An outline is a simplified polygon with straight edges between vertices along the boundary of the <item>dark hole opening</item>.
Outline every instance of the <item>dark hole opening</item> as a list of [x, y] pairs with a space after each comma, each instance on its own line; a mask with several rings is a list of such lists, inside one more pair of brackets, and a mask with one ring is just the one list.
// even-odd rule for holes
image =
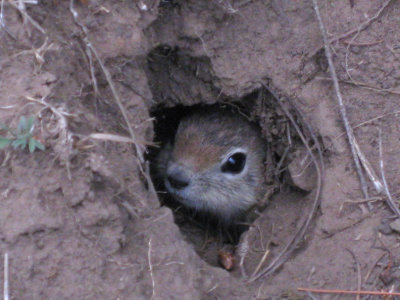
[[[160, 146], [149, 149], [147, 158], [151, 163], [151, 173], [161, 204], [171, 208], [174, 214], [175, 222], [179, 227], [184, 237], [189, 243], [193, 244], [195, 249], [203, 259], [212, 265], [218, 265], [216, 252], [227, 247], [233, 250], [241, 235], [259, 215], [253, 214], [243, 221], [240, 225], [227, 227], [222, 226], [218, 219], [212, 216], [200, 213], [188, 208], [177, 201], [167, 193], [162, 181], [156, 171], [157, 159], [161, 148], [167, 143], [173, 140], [180, 121], [185, 116], [196, 110], [208, 107], [223, 107], [227, 108], [237, 115], [243, 115], [260, 127], [263, 138], [267, 141], [269, 156], [266, 160], [266, 183], [270, 185], [279, 183], [280, 192], [286, 193], [290, 187], [285, 181], [285, 175], [290, 158], [290, 152], [287, 156], [285, 152], [289, 146], [287, 136], [290, 135], [294, 146], [298, 143], [297, 135], [289, 123], [287, 118], [265, 88], [257, 89], [240, 98], [230, 98], [226, 96], [215, 85], [215, 81], [208, 58], [191, 57], [181, 49], [163, 45], [154, 49], [149, 55], [147, 72], [154, 100], [151, 116], [155, 118], [154, 127], [155, 136], [154, 141]], [[287, 201], [278, 204], [271, 200], [263, 214], [268, 213], [268, 219], [272, 219], [271, 224], [280, 224], [280, 219], [273, 216], [275, 210], [278, 214], [286, 213], [291, 204], [298, 205], [295, 199], [299, 194], [288, 195], [294, 199], [292, 203], [288, 203], [286, 194], [279, 197]], [[276, 166], [280, 160], [284, 161], [280, 165], [280, 170], [276, 171]]]
[[[231, 111], [232, 113], [245, 115], [250, 118], [252, 106], [254, 105], [257, 93], [252, 93], [244, 98], [246, 102], [219, 103], [212, 105], [199, 105], [187, 106], [179, 105], [169, 108], [157, 108], [153, 110], [152, 115], [155, 119], [155, 125], [154, 129], [155, 135], [155, 142], [160, 146], [150, 149], [147, 159], [151, 161], [151, 174], [157, 190], [161, 204], [171, 208], [174, 213], [175, 221], [182, 231], [185, 236], [190, 236], [189, 240], [196, 234], [198, 238], [205, 234], [211, 236], [220, 243], [225, 244], [236, 245], [241, 234], [246, 230], [251, 222], [247, 220], [245, 215], [234, 224], [227, 225], [220, 222], [220, 219], [209, 214], [202, 213], [186, 207], [177, 201], [167, 193], [162, 180], [157, 171], [157, 161], [160, 151], [165, 144], [173, 140], [180, 121], [185, 116], [195, 111], [205, 109], [223, 109]], [[257, 120], [253, 120], [255, 125]]]

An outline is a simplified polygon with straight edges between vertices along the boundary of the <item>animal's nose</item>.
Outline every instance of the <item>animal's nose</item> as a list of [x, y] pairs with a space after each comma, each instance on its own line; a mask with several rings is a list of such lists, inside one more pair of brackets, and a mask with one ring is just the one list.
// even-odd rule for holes
[[169, 183], [171, 186], [172, 187], [177, 190], [180, 190], [188, 186], [190, 182], [190, 180], [183, 170], [178, 169], [174, 169], [172, 170], [168, 170], [167, 173], [167, 179]]

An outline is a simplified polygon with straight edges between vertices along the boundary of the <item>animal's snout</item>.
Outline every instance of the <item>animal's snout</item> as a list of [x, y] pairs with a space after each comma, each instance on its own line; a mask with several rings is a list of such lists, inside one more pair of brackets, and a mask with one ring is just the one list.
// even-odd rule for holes
[[179, 190], [183, 189], [189, 185], [190, 183], [190, 179], [188, 175], [180, 168], [173, 168], [167, 170], [167, 180], [172, 188]]

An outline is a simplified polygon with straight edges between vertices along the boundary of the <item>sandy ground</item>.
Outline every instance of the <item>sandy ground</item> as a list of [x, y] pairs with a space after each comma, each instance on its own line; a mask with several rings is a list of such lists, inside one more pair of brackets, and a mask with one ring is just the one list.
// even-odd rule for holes
[[[76, 1], [71, 9], [70, 2], [53, 0], [17, 9], [13, 1], [5, 1], [2, 13], [4, 26], [0, 26], [0, 122], [15, 129], [22, 116], [35, 115], [34, 137], [46, 146], [46, 150], [33, 152], [7, 147], [0, 151], [0, 254], [9, 256], [8, 282], [10, 299], [353, 299], [357, 296], [300, 292], [297, 288], [386, 291], [400, 291], [400, 235], [393, 228], [392, 212], [385, 203], [386, 197], [376, 191], [368, 178], [369, 199], [363, 198], [324, 56], [322, 39], [311, 1], [244, 1], [224, 0], [202, 1]], [[167, 124], [189, 106], [200, 104], [239, 104], [261, 127], [275, 158], [284, 154], [288, 131], [293, 139], [284, 167], [290, 165], [291, 175], [302, 168], [303, 148], [294, 128], [261, 83], [268, 85], [290, 106], [294, 104], [304, 115], [296, 119], [301, 128], [312, 127], [322, 145], [325, 170], [320, 206], [306, 234], [286, 263], [271, 275], [249, 283], [244, 279], [253, 273], [266, 251], [271, 250], [260, 268], [265, 268], [286, 245], [309, 212], [315, 190], [308, 194], [291, 188], [284, 176], [272, 182], [278, 186], [267, 207], [242, 238], [248, 245], [241, 269], [238, 249], [194, 226], [182, 224], [167, 206], [162, 206], [146, 174], [146, 164], [139, 159], [152, 144], [173, 133], [160, 130], [160, 124]], [[400, 3], [393, 1], [337, 1], [319, 0], [319, 6], [328, 34], [348, 116], [361, 149], [375, 171], [380, 174], [379, 129], [382, 133], [383, 159], [386, 179], [395, 202], [399, 206], [398, 173], [400, 166], [399, 94], [400, 76]], [[128, 137], [131, 129], [136, 136], [136, 147], [122, 142], [88, 138], [91, 133], [103, 133]], [[229, 272], [218, 266], [218, 252], [226, 247], [236, 255], [235, 268]], [[124, 108], [129, 128], [110, 86], [112, 82]], [[312, 185], [316, 173], [311, 169], [300, 180]], [[4, 264], [0, 262], [0, 282], [4, 282]], [[380, 296], [362, 296], [361, 299], [384, 299]], [[0, 135], [11, 137], [3, 128]]]

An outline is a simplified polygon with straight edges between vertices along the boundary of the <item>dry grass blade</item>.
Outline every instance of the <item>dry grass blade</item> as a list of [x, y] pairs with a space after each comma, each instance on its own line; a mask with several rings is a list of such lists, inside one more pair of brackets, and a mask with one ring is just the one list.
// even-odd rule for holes
[[335, 68], [333, 64], [332, 56], [324, 24], [323, 24], [319, 10], [317, 0], [312, 0], [314, 9], [317, 17], [321, 33], [323, 37], [326, 59], [327, 57], [330, 72], [333, 82], [336, 95], [340, 110], [341, 115], [346, 131], [352, 154], [356, 169], [359, 177], [362, 190], [364, 197], [368, 199], [368, 193], [366, 181], [362, 171], [358, 154], [355, 146], [356, 142], [353, 131], [350, 125], [347, 117], [347, 113], [344, 105], [341, 93]]
[[8, 266], [8, 253], [5, 253], [4, 256], [4, 285], [3, 290], [4, 300], [9, 300], [9, 282], [8, 273], [9, 275]]
[[249, 249], [249, 243], [247, 237], [248, 237], [246, 234], [245, 239], [245, 240], [240, 243], [239, 243], [238, 247], [237, 252], [240, 258], [239, 265], [239, 266], [241, 273], [242, 278], [246, 279], [248, 278], [244, 265], [245, 257], [247, 256]]
[[0, 107], [1, 110], [8, 110], [13, 109], [17, 106], [15, 105], [6, 105], [8, 106], [4, 106]]
[[113, 82], [111, 75], [108, 70], [103, 63], [98, 54], [96, 50], [91, 43], [88, 38], [88, 31], [86, 27], [79, 22], [78, 18], [78, 14], [74, 7], [74, 0], [70, 0], [70, 11], [73, 16], [75, 22], [82, 30], [85, 35], [84, 40], [87, 48], [93, 53], [99, 64], [105, 76], [112, 93], [115, 101], [116, 101], [119, 108], [128, 127], [129, 133], [130, 134], [136, 149], [137, 156], [139, 160], [139, 166], [142, 173], [144, 174], [143, 166], [144, 162], [143, 149], [142, 150], [143, 145], [139, 145], [135, 134], [129, 120], [127, 112], [121, 100]]
[[148, 260], [150, 275], [152, 282], [152, 295], [151, 299], [154, 299], [155, 297], [155, 281], [153, 271], [153, 265], [151, 260], [152, 244], [152, 240], [150, 237], [148, 244]]
[[[383, 185], [382, 183], [379, 179], [371, 165], [359, 147], [358, 143], [356, 141], [354, 135], [353, 137], [353, 143], [356, 149], [359, 158], [362, 164], [362, 165], [373, 184], [377, 192], [381, 193], [383, 189]], [[367, 196], [366, 199], [368, 198]]]
[[256, 274], [254, 274], [247, 282], [252, 282], [262, 277], [270, 275], [280, 267], [287, 260], [303, 238], [320, 204], [322, 187], [323, 182], [322, 182], [324, 171], [324, 167], [322, 155], [322, 150], [318, 140], [309, 124], [305, 120], [305, 119], [299, 110], [292, 104], [298, 114], [304, 121], [305, 126], [306, 126], [313, 141], [316, 146], [318, 153], [318, 160], [310, 147], [306, 138], [292, 115], [277, 95], [266, 85], [263, 82], [262, 84], [273, 96], [280, 106], [283, 111], [286, 115], [295, 129], [307, 150], [315, 167], [317, 175], [317, 185], [314, 194], [313, 202], [310, 210], [308, 214], [293, 237], [273, 261], [266, 267]]
[[37, 4], [37, 1], [22, 1], [20, 0], [16, 2], [14, 1], [9, 1], [7, 2], [20, 12], [22, 16], [32, 24], [35, 28], [41, 32], [41, 33], [46, 34], [46, 31], [33, 19], [29, 16], [25, 9], [25, 3], [32, 4]]
[[89, 135], [89, 138], [93, 138], [94, 139], [111, 141], [127, 143], [134, 143], [134, 142], [131, 138], [117, 135], [105, 133], [93, 133]]
[[[118, 135], [106, 133], [93, 133], [89, 135], [89, 138], [91, 138], [99, 140], [103, 140], [112, 141], [116, 142], [129, 143], [133, 144], [138, 141], [134, 141], [132, 138]], [[155, 146], [154, 143], [150, 142], [143, 141], [139, 141], [142, 144], [149, 146]]]
[[253, 277], [259, 272], [259, 271], [261, 267], [266, 260], [270, 252], [270, 248], [268, 244], [266, 247], [266, 249], [261, 259], [255, 269], [252, 275], [250, 276]]
[[[400, 293], [396, 292], [373, 291], [357, 291], [337, 290], [320, 289], [304, 288], [299, 288], [296, 290], [300, 291], [318, 293], [329, 294], [350, 295], [367, 295], [372, 296], [370, 295], [385, 296], [389, 297], [392, 296], [400, 296]], [[383, 298], [386, 299], [390, 299], [388, 298]]]
[[15, 40], [16, 40], [16, 36], [8, 29], [5, 23], [4, 14], [4, 0], [1, 0], [0, 9], [0, 25], [5, 31], [9, 36]]
[[[360, 291], [361, 289], [362, 280], [361, 277], [361, 271], [360, 264], [356, 256], [352, 250], [346, 248], [346, 250], [350, 253], [354, 260], [356, 265], [357, 271], [357, 291]], [[358, 293], [356, 296], [356, 300], [360, 300], [360, 296]]]
[[43, 65], [45, 61], [44, 56], [46, 52], [54, 50], [58, 50], [58, 47], [53, 43], [48, 43], [49, 38], [47, 36], [46, 38], [42, 45], [38, 48], [33, 48], [30, 50], [25, 50], [18, 53], [13, 56], [17, 57], [21, 55], [27, 55], [32, 54], [35, 56], [37, 63], [41, 66]]
[[[364, 89], [373, 91], [379, 93], [385, 93], [397, 95], [400, 95], [400, 91], [395, 89], [385, 89], [374, 86], [361, 82], [346, 80], [339, 80], [339, 82], [351, 85], [355, 85], [356, 86]], [[318, 80], [328, 81], [332, 81], [332, 79], [330, 78], [320, 77], [318, 76], [314, 78]]]

